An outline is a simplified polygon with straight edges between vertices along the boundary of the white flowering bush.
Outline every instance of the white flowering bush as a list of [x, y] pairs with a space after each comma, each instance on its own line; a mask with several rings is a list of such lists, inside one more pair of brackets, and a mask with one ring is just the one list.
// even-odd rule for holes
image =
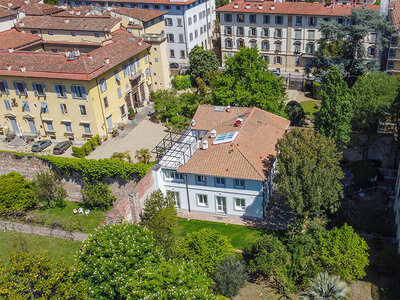
[[215, 299], [212, 292], [213, 281], [208, 277], [198, 268], [195, 267], [192, 263], [179, 260], [164, 260], [159, 264], [148, 265], [137, 271], [125, 290], [126, 299], [186, 299]]
[[161, 250], [156, 246], [155, 241], [151, 234], [148, 230], [136, 225], [126, 224], [107, 225], [99, 229], [87, 239], [83, 243], [77, 254], [77, 258], [76, 277], [86, 279], [89, 285], [89, 295], [96, 299], [121, 299], [121, 290], [123, 290], [136, 272], [145, 265], [159, 263], [161, 259]]

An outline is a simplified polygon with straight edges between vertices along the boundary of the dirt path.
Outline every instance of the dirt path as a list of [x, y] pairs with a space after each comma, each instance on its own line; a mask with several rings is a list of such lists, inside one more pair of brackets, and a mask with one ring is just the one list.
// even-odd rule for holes
[[86, 239], [89, 235], [84, 233], [72, 232], [57, 229], [53, 229], [45, 227], [41, 227], [32, 225], [6, 221], [0, 221], [0, 229], [8, 231], [15, 231], [25, 233], [40, 235], [44, 236], [57, 237], [61, 238], [70, 239], [74, 241], [82, 241]]

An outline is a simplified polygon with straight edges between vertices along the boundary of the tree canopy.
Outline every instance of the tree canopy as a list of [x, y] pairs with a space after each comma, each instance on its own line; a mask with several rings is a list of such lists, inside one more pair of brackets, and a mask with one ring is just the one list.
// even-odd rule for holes
[[352, 116], [352, 109], [349, 90], [347, 85], [342, 78], [337, 68], [333, 67], [325, 78], [322, 90], [322, 102], [321, 109], [317, 115], [315, 121], [315, 127], [321, 134], [327, 137], [332, 137], [336, 142], [339, 147], [345, 147], [350, 140], [351, 125], [350, 124]]
[[197, 45], [190, 51], [189, 56], [190, 67], [188, 73], [190, 76], [192, 83], [196, 83], [196, 78], [199, 77], [207, 83], [209, 82], [207, 74], [212, 71], [218, 70], [220, 63], [215, 53], [211, 50], [205, 50]]
[[34, 186], [33, 182], [25, 179], [25, 176], [15, 172], [10, 173], [5, 175], [0, 175], [0, 214], [7, 214], [11, 213], [15, 211], [21, 211], [33, 208], [36, 204], [36, 200], [34, 192]]
[[340, 181], [344, 176], [339, 163], [341, 155], [337, 150], [334, 140], [323, 136], [310, 130], [302, 129], [296, 129], [283, 136], [277, 143], [278, 157], [277, 173], [274, 179], [277, 185], [277, 189], [280, 195], [295, 212], [298, 216], [309, 216], [313, 217], [328, 213], [334, 213], [338, 208], [340, 204], [339, 200], [343, 197], [343, 188]]
[[243, 48], [233, 56], [226, 60], [226, 69], [217, 79], [213, 94], [215, 104], [222, 105], [236, 105], [247, 107], [258, 107], [278, 115], [285, 116], [285, 106], [283, 101], [285, 98], [285, 87], [281, 78], [268, 71], [268, 63], [258, 54], [258, 50], [254, 48]]

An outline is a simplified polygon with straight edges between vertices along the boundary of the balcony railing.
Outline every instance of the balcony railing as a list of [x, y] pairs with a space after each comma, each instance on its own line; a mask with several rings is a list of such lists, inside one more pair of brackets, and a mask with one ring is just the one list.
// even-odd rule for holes
[[143, 34], [142, 37], [145, 42], [150, 42], [148, 43], [155, 42], [159, 42], [159, 43], [163, 42], [166, 38], [165, 34], [161, 34], [147, 33], [148, 34]]

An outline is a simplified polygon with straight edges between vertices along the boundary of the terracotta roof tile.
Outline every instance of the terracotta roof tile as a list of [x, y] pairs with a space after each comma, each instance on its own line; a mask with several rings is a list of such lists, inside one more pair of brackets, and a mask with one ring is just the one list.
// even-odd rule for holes
[[[13, 9], [17, 9], [26, 4], [25, 1], [27, 0], [0, 0], [0, 6], [1, 6]], [[41, 0], [30, 0], [31, 3], [38, 2]]]
[[[111, 42], [86, 54], [81, 55], [76, 59], [68, 60], [64, 53], [37, 52], [23, 51], [15, 51], [11, 53], [8, 51], [0, 50], [0, 75], [24, 77], [49, 78], [85, 80], [90, 80], [99, 76], [108, 70], [150, 47], [151, 45], [145, 42], [129, 33], [123, 28], [112, 33], [112, 37]], [[26, 72], [21, 72], [21, 66], [25, 66]], [[105, 63], [105, 58], [109, 58], [109, 64]]]
[[[276, 155], [275, 145], [289, 127], [290, 121], [281, 117], [257, 108], [232, 107], [230, 113], [223, 111], [216, 111], [214, 106], [200, 105], [193, 119], [196, 124], [194, 129], [205, 130], [209, 131], [203, 141], [207, 140], [209, 145], [207, 150], [200, 149], [196, 151], [186, 164], [180, 167], [178, 171], [184, 173], [199, 174], [222, 177], [239, 178], [253, 180], [265, 180], [268, 175], [268, 171], [271, 165], [272, 160]], [[217, 130], [217, 135], [234, 131], [238, 131], [238, 135], [233, 142], [224, 144], [213, 145], [214, 139], [210, 139], [210, 130]], [[238, 127], [234, 126], [235, 122], [239, 117], [243, 119], [242, 125]]]
[[12, 11], [12, 10], [2, 7], [0, 7], [0, 18], [2, 18], [15, 15], [18, 13]]
[[29, 28], [47, 30], [62, 30], [85, 31], [101, 31], [104, 29], [109, 32], [111, 31], [114, 26], [121, 22], [121, 18], [89, 18], [85, 17], [79, 18], [70, 18], [51, 16], [25, 16], [18, 24], [17, 22], [16, 28], [20, 28], [21, 30], [24, 28]]
[[163, 15], [167, 13], [167, 11], [156, 10], [148, 9], [131, 8], [125, 7], [117, 7], [112, 10], [116, 13], [137, 19], [145, 22], [154, 19]]
[[391, 1], [389, 4], [389, 16], [392, 23], [396, 30], [400, 30], [400, 1]]
[[47, 4], [31, 3], [27, 3], [29, 4], [25, 4], [19, 8], [19, 11], [25, 13], [25, 15], [34, 16], [38, 16], [49, 15], [58, 12], [63, 11], [63, 9], [53, 5]]
[[154, 4], [173, 5], [179, 5], [184, 6], [197, 1], [195, 0], [178, 1], [164, 0], [139, 0], [141, 1], [135, 0], [120, 0], [113, 2], [115, 1], [105, 0], [96, 0], [96, 2], [106, 2], [111, 4], [111, 3], [115, 2], [122, 3], [141, 4]]
[[15, 29], [11, 29], [6, 31], [0, 32], [0, 49], [7, 49], [11, 48], [14, 49], [18, 49], [24, 46], [26, 46], [37, 42], [41, 42], [41, 38], [36, 35], [20, 32]]
[[[223, 12], [234, 12], [255, 13], [270, 14], [293, 15], [302, 15], [325, 16], [341, 16], [350, 14], [352, 8], [358, 8], [364, 7], [379, 11], [379, 5], [347, 5], [339, 4], [327, 6], [323, 3], [315, 2], [266, 2], [248, 2], [244, 0], [237, 0], [217, 9], [216, 11]], [[234, 8], [237, 4], [238, 8]]]
[[65, 10], [54, 14], [54, 16], [61, 17], [71, 17], [69, 18], [78, 17], [94, 17], [98, 18], [105, 17], [110, 17], [110, 13], [108, 11], [104, 11], [100, 13], [97, 11], [94, 12], [92, 7], [90, 6], [82, 6], [80, 7], [69, 7]]

